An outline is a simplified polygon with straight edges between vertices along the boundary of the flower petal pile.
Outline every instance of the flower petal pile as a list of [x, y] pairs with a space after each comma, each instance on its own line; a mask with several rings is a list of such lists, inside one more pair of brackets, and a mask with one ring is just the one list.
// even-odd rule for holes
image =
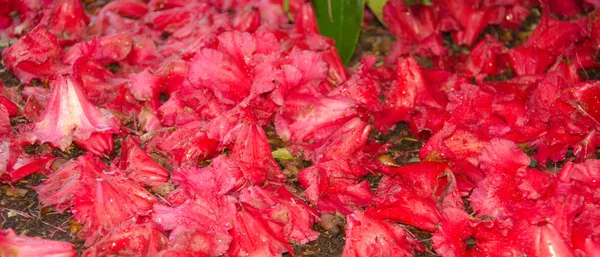
[[[415, 1], [389, 0], [383, 9], [383, 20], [396, 39], [387, 58], [365, 56], [352, 67], [345, 69], [331, 39], [319, 35], [311, 1], [289, 0], [286, 10], [278, 0], [189, 1], [115, 0], [93, 11], [78, 0], [9, 0], [0, 11], [0, 39], [11, 44], [2, 51], [3, 66], [21, 82], [20, 86], [2, 85], [0, 92], [0, 182], [14, 184], [36, 172], [46, 179], [34, 188], [41, 204], [69, 214], [83, 227], [77, 235], [84, 243], [84, 256], [272, 256], [293, 255], [295, 246], [314, 242], [321, 235], [314, 226], [336, 215], [346, 217], [344, 256], [414, 256], [416, 252], [434, 252], [440, 256], [597, 256], [600, 251], [600, 83], [586, 72], [600, 68], [600, 2], [591, 0]], [[72, 244], [17, 235], [10, 229], [0, 232], [0, 256], [76, 256], [75, 248]], [[422, 142], [417, 163], [400, 166], [393, 159], [398, 157], [396, 127], [405, 122], [411, 134]], [[538, 14], [539, 21], [529, 35], [513, 34]], [[509, 41], [486, 31], [503, 31], [518, 39]], [[431, 234], [431, 245], [415, 238], [421, 234]]]

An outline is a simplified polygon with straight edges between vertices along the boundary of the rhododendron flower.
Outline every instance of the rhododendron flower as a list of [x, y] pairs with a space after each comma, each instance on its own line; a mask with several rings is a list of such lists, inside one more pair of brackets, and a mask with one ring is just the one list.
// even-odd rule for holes
[[213, 159], [213, 162], [209, 166], [201, 168], [179, 168], [174, 170], [172, 180], [180, 186], [177, 190], [180, 190], [188, 196], [194, 198], [198, 196], [202, 196], [213, 197], [213, 195], [224, 195], [239, 187], [236, 180], [239, 175], [239, 170], [235, 167], [234, 163], [225, 159], [225, 156], [220, 156]]
[[81, 256], [90, 257], [113, 255], [127, 255], [150, 256], [157, 256], [157, 254], [168, 246], [168, 238], [158, 230], [155, 225], [151, 223], [141, 224], [137, 224], [133, 223], [129, 224], [126, 223], [121, 226], [116, 228], [103, 237], [103, 238], [85, 251]]
[[[315, 163], [347, 158], [356, 154], [363, 149], [367, 140], [371, 130], [370, 126], [359, 118], [354, 118], [346, 123], [327, 139], [319, 148], [315, 149], [315, 153], [312, 159]], [[311, 155], [307, 155], [307, 157]]]
[[10, 132], [11, 127], [9, 114], [7, 109], [2, 105], [1, 107], [0, 105], [0, 135], [3, 135], [11, 133]]
[[[503, 221], [499, 220], [493, 221], [480, 221], [470, 217], [462, 209], [446, 209], [445, 217], [441, 222], [438, 229], [434, 234], [432, 238], [434, 247], [439, 254], [443, 256], [470, 256], [474, 257], [479, 256], [522, 256], [526, 255], [533, 237], [533, 228], [531, 222], [519, 220], [513, 220]], [[523, 227], [516, 228], [511, 227], [515, 223]]]
[[479, 182], [476, 188], [469, 198], [472, 207], [480, 215], [487, 215], [493, 217], [503, 216], [508, 208], [513, 208], [514, 204], [524, 199], [523, 195], [515, 193], [516, 181], [515, 175], [519, 172], [529, 172], [525, 170], [530, 162], [530, 158], [511, 141], [494, 139], [488, 145], [484, 147], [479, 158], [480, 162], [480, 166], [485, 172], [486, 178]]
[[137, 184], [121, 177], [118, 170], [112, 171], [96, 158], [89, 156], [84, 157], [80, 157], [79, 166], [81, 170], [80, 180], [81, 186], [79, 190], [74, 193], [72, 212], [75, 219], [83, 224], [83, 233], [80, 235], [86, 239], [86, 245], [90, 245], [105, 233], [116, 227], [126, 221], [136, 219], [141, 215], [147, 215], [152, 211], [152, 207], [156, 199], [152, 194]]
[[49, 256], [58, 257], [73, 257], [77, 256], [77, 252], [75, 250], [75, 246], [70, 243], [49, 240], [24, 236], [16, 235], [12, 228], [4, 231], [0, 231], [0, 256], [15, 257]]
[[410, 8], [404, 1], [390, 1], [385, 6], [383, 10], [384, 23], [389, 24], [390, 30], [395, 36], [404, 41], [417, 43], [423, 40], [435, 32], [435, 20], [433, 20], [432, 9], [431, 7]]
[[257, 208], [267, 215], [265, 218], [283, 225], [285, 235], [287, 240], [304, 244], [317, 239], [320, 233], [312, 230], [312, 225], [319, 219], [315, 211], [292, 194], [283, 186], [269, 186], [264, 189], [256, 186], [251, 186], [240, 193], [240, 201], [247, 203]]
[[[168, 101], [163, 104], [157, 109], [157, 113], [161, 119], [161, 124], [165, 126], [180, 126], [200, 119], [198, 117], [194, 109], [190, 108], [183, 100], [179, 92], [176, 92], [171, 94]], [[149, 85], [143, 82], [142, 86], [147, 86]], [[155, 100], [159, 100], [156, 97]]]
[[173, 166], [195, 166], [198, 162], [208, 158], [214, 154], [217, 148], [219, 141], [209, 137], [206, 132], [199, 130], [200, 125], [196, 122], [192, 122], [180, 127], [175, 131], [169, 134], [165, 134], [154, 138], [157, 143], [157, 148], [166, 152], [173, 158], [175, 162]]
[[76, 145], [84, 150], [89, 152], [97, 156], [108, 156], [113, 151], [114, 145], [112, 134], [102, 133], [92, 133], [88, 139], [82, 140], [74, 140], [75, 145]]
[[228, 250], [233, 237], [227, 232], [234, 226], [232, 223], [236, 212], [235, 199], [229, 196], [222, 196], [215, 193], [217, 192], [207, 192], [205, 195], [196, 197], [195, 200], [191, 199], [176, 207], [170, 207], [160, 204], [155, 204], [153, 209], [152, 220], [156, 223], [164, 230], [171, 231], [169, 237], [171, 241], [175, 243], [173, 247], [176, 249], [186, 249], [195, 252], [205, 253], [211, 256], [219, 256]]
[[379, 123], [381, 128], [391, 127], [396, 123], [407, 119], [412, 109], [414, 108], [417, 95], [424, 87], [424, 80], [419, 66], [414, 58], [415, 57], [402, 57], [398, 59], [397, 66], [397, 78], [385, 94], [385, 101], [383, 105], [383, 111], [377, 122]]
[[142, 15], [147, 12], [146, 4], [141, 1], [122, 0], [124, 1], [115, 1], [108, 4], [101, 8], [96, 17], [92, 18], [92, 25], [88, 29], [89, 34], [101, 36], [104, 35], [109, 35], [132, 32], [137, 28], [141, 26], [141, 21], [136, 19], [141, 17], [135, 17], [138, 15]]
[[283, 231], [283, 227], [275, 222], [266, 220], [262, 215], [259, 209], [246, 204], [241, 204], [234, 220], [234, 225], [230, 232], [233, 238], [233, 240], [227, 253], [232, 256], [281, 256], [282, 253], [287, 252], [293, 255], [293, 250], [285, 238]]
[[56, 37], [42, 26], [37, 26], [36, 28], [22, 37], [14, 44], [8, 48], [4, 49], [2, 56], [3, 61], [8, 69], [16, 74], [22, 83], [27, 83], [33, 79], [44, 79], [55, 73], [60, 73], [68, 68], [60, 63], [60, 58], [62, 51]]
[[58, 76], [52, 82], [53, 87], [52, 94], [45, 111], [35, 125], [33, 133], [38, 141], [48, 142], [64, 151], [70, 145], [73, 139], [82, 140], [89, 139], [93, 132], [102, 133], [113, 133], [118, 132], [118, 125], [111, 114], [100, 110], [89, 102], [83, 93], [78, 82], [69, 76]]
[[280, 168], [272, 156], [270, 146], [266, 135], [263, 129], [259, 126], [251, 121], [247, 121], [243, 123], [233, 130], [240, 130], [237, 133], [237, 138], [231, 150], [229, 157], [234, 161], [241, 171], [246, 179], [257, 185], [263, 185], [266, 181], [275, 182], [281, 182], [284, 176]]
[[396, 176], [384, 176], [380, 182], [376, 194], [367, 210], [367, 214], [377, 218], [388, 219], [401, 222], [429, 231], [435, 231], [436, 226], [440, 221], [443, 216], [443, 210], [448, 207], [457, 208], [463, 208], [456, 186], [454, 177], [452, 173], [446, 170], [446, 164], [440, 163], [432, 163], [424, 162], [422, 163], [403, 167], [395, 169], [390, 169], [389, 173]]
[[18, 106], [4, 95], [0, 94], [0, 105], [3, 105], [6, 110], [6, 113], [9, 115], [7, 116], [12, 116], [17, 115], [18, 111]]
[[85, 13], [82, 3], [80, 1], [72, 0], [61, 0], [55, 2], [49, 14], [48, 29], [62, 41], [60, 45], [66, 45], [79, 40], [83, 37], [83, 34], [90, 20]]
[[51, 173], [44, 182], [35, 188], [35, 189], [38, 194], [39, 199], [44, 206], [52, 206], [58, 212], [63, 212], [73, 204], [73, 195], [80, 190], [82, 185], [80, 180], [81, 176], [81, 162], [87, 161], [87, 157], [81, 157], [77, 160], [71, 160], [61, 165], [58, 170]]
[[117, 97], [113, 94], [120, 84], [119, 79], [114, 76], [109, 70], [99, 63], [88, 56], [84, 56], [77, 59], [73, 64], [73, 76], [76, 80], [81, 82], [81, 86], [87, 98], [95, 104], [101, 106], [103, 106], [112, 101]]
[[471, 76], [476, 76], [481, 74], [493, 76], [502, 73], [506, 67], [506, 63], [501, 55], [507, 53], [508, 49], [498, 41], [492, 37], [488, 35], [475, 46], [471, 51], [465, 63], [465, 70], [470, 73]]
[[24, 178], [34, 173], [39, 172], [44, 173], [49, 170], [49, 167], [52, 163], [55, 157], [49, 154], [45, 154], [40, 156], [32, 156], [22, 157], [18, 159], [11, 169], [7, 169], [10, 179], [7, 180], [11, 183], [15, 183]]
[[366, 175], [366, 171], [359, 165], [351, 165], [348, 160], [332, 160], [334, 161], [323, 162], [305, 169], [300, 172], [298, 176], [298, 181], [302, 187], [306, 190], [303, 194], [311, 204], [315, 205], [319, 212], [324, 213], [339, 212], [345, 214], [350, 214], [355, 208], [367, 205], [373, 197], [373, 193], [367, 180], [360, 181], [361, 176]]
[[150, 186], [156, 186], [166, 182], [170, 175], [169, 171], [160, 165], [155, 161], [144, 151], [139, 146], [139, 142], [131, 136], [121, 142], [121, 154], [119, 162], [119, 169], [125, 172], [131, 180]]
[[237, 32], [226, 32], [218, 36], [219, 44], [218, 50], [205, 48], [195, 55], [191, 63], [189, 73], [190, 79], [194, 85], [211, 89], [214, 94], [222, 103], [229, 104], [239, 103], [252, 93], [258, 94], [268, 92], [275, 88], [274, 81], [278, 73], [276, 64], [269, 54], [275, 54], [274, 50], [278, 50], [276, 39], [271, 33], [254, 34]]
[[276, 115], [275, 120], [275, 125], [278, 135], [284, 139], [292, 142], [308, 144], [317, 142], [327, 137], [336, 131], [348, 121], [357, 116], [357, 103], [349, 98], [339, 96], [323, 97], [305, 95], [298, 95], [296, 99], [287, 98], [285, 105], [285, 111]]
[[124, 60], [133, 50], [133, 39], [132, 35], [125, 33], [118, 34], [113, 34], [102, 37], [98, 39], [97, 43], [93, 49], [93, 58], [101, 63], [107, 63]]
[[558, 256], [573, 257], [575, 256], [570, 248], [569, 244], [560, 236], [560, 234], [552, 224], [548, 222], [542, 222], [537, 225], [533, 232], [533, 244], [531, 254], [531, 256], [539, 257], [546, 256]]
[[587, 205], [585, 210], [575, 219], [575, 224], [571, 234], [571, 238], [574, 251], [577, 257], [580, 254], [586, 254], [589, 256], [593, 256], [600, 251], [600, 240], [596, 237], [599, 233], [598, 226], [594, 225], [600, 222], [600, 206], [596, 205]]
[[423, 251], [424, 249], [405, 228], [397, 224], [376, 219], [369, 216], [360, 211], [356, 211], [347, 216], [346, 237], [346, 242], [342, 256], [347, 257], [372, 256], [382, 257], [387, 256], [414, 256], [413, 249]]
[[[417, 1], [391, 0], [379, 9], [385, 28], [378, 26], [374, 12], [365, 12], [363, 30], [376, 33], [375, 41], [361, 37], [359, 44], [388, 56], [358, 55], [361, 61], [345, 67], [332, 39], [319, 34], [316, 12], [309, 0], [251, 0], [117, 0], [88, 5], [77, 0], [0, 0], [0, 45], [6, 45], [1, 61], [20, 83], [3, 73], [0, 94], [0, 181], [18, 187], [37, 182], [37, 176], [24, 180], [34, 172], [46, 177], [35, 188], [44, 214], [49, 206], [81, 225], [77, 236], [84, 241], [83, 256], [262, 256], [304, 255], [319, 249], [299, 246], [327, 235], [315, 223], [334, 234], [345, 224], [346, 244], [342, 256], [411, 256], [423, 251], [445, 257], [516, 256], [598, 257], [600, 250], [600, 160], [596, 160], [600, 143], [600, 83], [596, 82], [600, 45], [600, 0], [491, 0]], [[0, 256], [75, 256], [73, 245], [17, 236], [11, 230], [0, 233]], [[391, 40], [380, 29], [387, 29], [397, 40]], [[411, 232], [425, 243], [427, 248], [415, 240]]]
[[[0, 155], [0, 181], [6, 182], [10, 184], [15, 183], [29, 175], [38, 172], [45, 174], [49, 171], [52, 163], [55, 158], [48, 150], [42, 150], [37, 153], [27, 154], [24, 148], [28, 143], [26, 137], [17, 138], [10, 130], [10, 122], [6, 116], [6, 119], [8, 131], [4, 135], [0, 133]], [[2, 117], [2, 113], [3, 106], [0, 105], [0, 117]]]

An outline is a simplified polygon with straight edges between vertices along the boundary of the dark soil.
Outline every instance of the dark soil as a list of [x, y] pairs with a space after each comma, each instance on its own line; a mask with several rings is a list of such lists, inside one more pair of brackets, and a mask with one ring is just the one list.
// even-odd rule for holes
[[44, 207], [40, 205], [37, 199], [37, 194], [33, 187], [39, 185], [43, 180], [43, 175], [32, 175], [12, 186], [6, 185], [0, 186], [0, 225], [3, 229], [12, 228], [16, 233], [29, 236], [37, 236], [50, 239], [73, 242], [77, 246], [79, 250], [82, 250], [82, 241], [76, 238], [76, 233], [80, 230], [80, 225], [73, 221], [68, 213], [57, 213], [50, 207]]

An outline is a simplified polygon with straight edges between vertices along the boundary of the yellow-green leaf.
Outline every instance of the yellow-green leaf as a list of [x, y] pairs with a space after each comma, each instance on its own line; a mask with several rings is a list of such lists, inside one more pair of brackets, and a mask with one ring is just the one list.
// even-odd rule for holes
[[367, 5], [369, 8], [378, 19], [381, 23], [385, 25], [383, 18], [383, 9], [388, 1], [389, 0], [366, 0]]
[[286, 148], [278, 148], [278, 149], [272, 152], [273, 158], [280, 161], [290, 161], [294, 159], [294, 158]]

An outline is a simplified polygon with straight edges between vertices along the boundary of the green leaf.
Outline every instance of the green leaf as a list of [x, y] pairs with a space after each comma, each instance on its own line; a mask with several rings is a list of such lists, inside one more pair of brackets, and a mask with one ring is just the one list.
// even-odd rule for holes
[[369, 8], [382, 24], [386, 25], [383, 19], [383, 9], [388, 1], [389, 0], [366, 0], [367, 5]]
[[352, 57], [358, 40], [362, 24], [365, 4], [363, 0], [312, 0], [319, 30], [322, 35], [329, 37], [335, 40], [336, 44], [336, 48], [344, 64], [348, 64]]
[[283, 0], [282, 5], [284, 11], [287, 15], [289, 20], [293, 22], [294, 20], [293, 14], [290, 11], [290, 0]]
[[286, 148], [278, 148], [278, 149], [272, 152], [273, 158], [280, 161], [289, 161], [294, 160], [294, 158]]
[[405, 3], [410, 6], [418, 4], [426, 6], [433, 6], [433, 3], [429, 0], [405, 0]]

